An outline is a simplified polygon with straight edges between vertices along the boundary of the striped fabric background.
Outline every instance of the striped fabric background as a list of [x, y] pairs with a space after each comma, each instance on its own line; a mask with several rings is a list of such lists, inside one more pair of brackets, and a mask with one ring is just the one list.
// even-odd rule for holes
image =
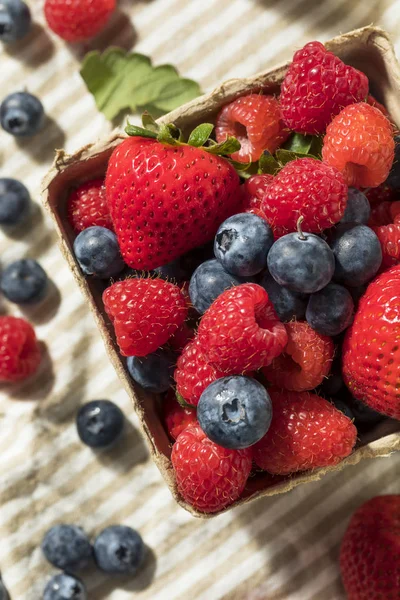
[[[145, 569], [136, 580], [111, 580], [92, 570], [84, 574], [91, 600], [124, 600], [132, 597], [155, 600], [339, 600], [344, 598], [337, 565], [338, 545], [351, 512], [364, 500], [379, 493], [399, 492], [400, 455], [363, 463], [287, 494], [249, 504], [208, 521], [196, 520], [175, 504], [149, 456], [137, 428], [137, 420], [106, 356], [99, 335], [67, 268], [56, 248], [50, 222], [37, 205], [30, 227], [9, 237], [0, 235], [1, 264], [24, 256], [38, 258], [54, 282], [54, 292], [43, 308], [25, 313], [36, 326], [46, 357], [35, 383], [0, 388], [0, 568], [13, 600], [38, 600], [51, 569], [43, 560], [39, 547], [43, 532], [59, 521], [79, 523], [92, 535], [111, 523], [125, 523], [139, 529], [152, 551]], [[156, 63], [171, 62], [184, 74], [198, 80], [206, 91], [225, 78], [249, 75], [290, 56], [293, 50], [312, 38], [323, 40], [374, 21], [391, 32], [400, 54], [400, 1], [373, 0], [195, 0], [123, 0], [107, 31], [96, 42], [96, 46], [121, 45], [151, 55]], [[13, 50], [0, 49], [2, 95], [25, 88], [41, 97], [50, 118], [43, 135], [20, 145], [0, 131], [0, 175], [23, 179], [38, 203], [42, 178], [51, 163], [54, 148], [76, 149], [108, 131], [109, 126], [97, 110], [78, 73], [79, 61], [90, 46], [74, 48], [64, 44], [44, 30], [41, 1], [30, 1], [36, 24], [30, 37]], [[95, 454], [78, 441], [74, 424], [74, 413], [82, 402], [99, 397], [115, 400], [129, 417], [130, 426], [126, 436], [114, 451]], [[11, 306], [1, 303], [1, 313], [21, 314]]]

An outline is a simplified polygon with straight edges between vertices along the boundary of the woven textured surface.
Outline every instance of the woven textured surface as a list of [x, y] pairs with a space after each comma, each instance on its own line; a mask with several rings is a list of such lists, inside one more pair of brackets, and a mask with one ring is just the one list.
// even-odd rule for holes
[[[400, 455], [369, 461], [325, 477], [321, 482], [299, 487], [287, 495], [261, 500], [207, 521], [196, 520], [176, 505], [144, 446], [129, 401], [107, 359], [97, 330], [67, 267], [57, 249], [49, 220], [37, 205], [30, 228], [11, 237], [0, 236], [2, 264], [27, 256], [39, 259], [56, 286], [46, 305], [27, 314], [47, 348], [40, 374], [33, 383], [0, 388], [0, 567], [13, 600], [38, 600], [51, 569], [43, 560], [39, 547], [44, 532], [56, 522], [75, 522], [93, 534], [112, 523], [125, 523], [139, 529], [153, 552], [144, 571], [136, 580], [111, 580], [92, 570], [83, 573], [91, 600], [124, 600], [133, 597], [155, 600], [318, 600], [344, 599], [337, 564], [338, 545], [351, 513], [363, 500], [379, 493], [400, 493], [398, 478]], [[197, 79], [206, 91], [225, 78], [250, 75], [291, 56], [293, 50], [313, 38], [324, 40], [345, 31], [374, 22], [391, 32], [400, 52], [400, 1], [288, 0], [141, 0], [124, 0], [107, 30], [96, 42], [96, 46], [120, 45], [152, 56], [156, 64], [171, 61], [185, 75]], [[0, 175], [23, 179], [38, 203], [42, 178], [52, 161], [54, 148], [66, 147], [69, 152], [105, 134], [110, 127], [96, 108], [79, 75], [79, 60], [91, 46], [72, 48], [53, 37], [43, 27], [41, 1], [30, 1], [36, 24], [30, 37], [11, 52], [0, 48], [2, 95], [24, 88], [40, 96], [50, 118], [43, 135], [20, 145], [0, 131]], [[75, 411], [84, 401], [105, 397], [118, 403], [131, 422], [123, 441], [112, 451], [95, 454], [78, 441], [74, 423]], [[21, 314], [10, 305], [1, 304], [2, 312]]]

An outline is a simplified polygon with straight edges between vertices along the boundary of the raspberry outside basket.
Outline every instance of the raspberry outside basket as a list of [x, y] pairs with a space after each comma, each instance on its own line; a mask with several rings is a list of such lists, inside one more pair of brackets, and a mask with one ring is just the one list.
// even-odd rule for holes
[[[108, 160], [112, 151], [126, 135], [118, 130], [105, 139], [83, 148], [71, 156], [58, 151], [53, 167], [44, 180], [43, 202], [53, 219], [58, 236], [60, 248], [93, 314], [111, 361], [132, 402], [141, 422], [142, 430], [153, 458], [177, 502], [194, 515], [200, 517], [216, 516], [200, 513], [184, 502], [177, 493], [170, 460], [171, 446], [161, 420], [157, 399], [154, 395], [146, 393], [132, 381], [127, 371], [124, 360], [120, 357], [109, 321], [103, 310], [101, 299], [103, 284], [98, 281], [85, 279], [76, 263], [72, 249], [74, 236], [67, 219], [66, 202], [70, 189], [82, 182], [104, 176]], [[376, 27], [366, 27], [337, 37], [326, 43], [327, 47], [345, 62], [365, 72], [369, 78], [372, 92], [379, 101], [383, 102], [400, 128], [400, 67], [395, 57], [393, 48], [386, 32]], [[400, 423], [389, 420], [383, 421], [373, 430], [362, 436], [354, 452], [338, 466], [303, 473], [290, 477], [273, 478], [267, 474], [258, 474], [250, 479], [242, 497], [226, 510], [257, 498], [286, 492], [298, 485], [319, 479], [327, 472], [358, 463], [361, 459], [387, 456], [392, 452], [400, 449]], [[173, 122], [184, 131], [189, 131], [202, 121], [213, 122], [221, 106], [239, 96], [261, 88], [269, 93], [277, 93], [288, 65], [282, 65], [245, 79], [233, 79], [224, 83], [214, 91], [183, 106], [164, 117], [159, 122]]]

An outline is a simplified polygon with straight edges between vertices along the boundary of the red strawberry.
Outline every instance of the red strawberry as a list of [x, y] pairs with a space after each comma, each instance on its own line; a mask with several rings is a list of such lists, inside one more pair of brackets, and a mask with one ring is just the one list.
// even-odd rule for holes
[[261, 468], [273, 474], [287, 474], [337, 464], [351, 453], [357, 439], [357, 431], [351, 420], [326, 400], [314, 394], [283, 391], [269, 390], [273, 406], [273, 418], [270, 428], [265, 436], [253, 446], [253, 454], [255, 463]]
[[398, 600], [400, 596], [400, 495], [385, 495], [373, 498], [359, 507], [353, 515], [342, 541], [340, 553], [340, 565], [342, 578], [348, 600]]
[[173, 447], [171, 459], [175, 473], [178, 490], [184, 500], [199, 510], [208, 513], [216, 512], [233, 503], [241, 494], [249, 476], [252, 464], [252, 453], [250, 448], [242, 450], [230, 450], [217, 445], [207, 438], [199, 425], [192, 425], [181, 433]]
[[198, 331], [198, 340], [207, 360], [217, 369], [228, 374], [236, 374], [259, 369], [270, 364], [275, 357], [281, 354], [287, 342], [287, 336], [285, 325], [280, 322], [270, 301], [267, 292], [259, 285], [247, 283], [226, 290], [215, 300], [202, 317]]
[[44, 10], [46, 19], [50, 28], [58, 35], [65, 40], [71, 42], [83, 41], [96, 35], [104, 28], [115, 8], [116, 4], [116, 0], [45, 0]]
[[106, 179], [107, 200], [123, 258], [128, 265], [137, 269], [150, 269], [166, 264], [188, 251], [209, 241], [217, 231], [219, 225], [239, 207], [241, 199], [239, 178], [235, 170], [228, 161], [218, 156], [209, 154], [203, 149], [190, 146], [170, 146], [153, 139], [134, 137], [125, 140], [115, 149], [110, 159]]
[[361, 300], [352, 325], [347, 332], [343, 346], [342, 360], [344, 380], [354, 397], [366, 403], [370, 408], [390, 417], [400, 419], [400, 396], [399, 392], [400, 370], [400, 266], [397, 265], [380, 275], [370, 284]]
[[196, 409], [190, 408], [185, 408], [178, 403], [175, 392], [171, 389], [167, 394], [163, 402], [163, 410], [164, 418], [169, 435], [170, 435], [175, 441], [182, 431], [184, 431], [189, 426], [197, 423]]
[[299, 392], [313, 389], [318, 386], [329, 373], [331, 368], [334, 352], [334, 345], [331, 338], [319, 334], [311, 328], [308, 323], [294, 321], [286, 324], [286, 329], [288, 336], [288, 342], [283, 354], [274, 359], [270, 366], [264, 368], [263, 373], [269, 382], [280, 388]]
[[118, 344], [123, 356], [144, 356], [155, 351], [166, 342], [180, 327], [186, 319], [188, 309], [186, 301], [179, 288], [175, 285], [160, 279], [133, 278], [117, 282], [107, 288], [103, 294], [103, 302], [106, 311], [113, 323]]

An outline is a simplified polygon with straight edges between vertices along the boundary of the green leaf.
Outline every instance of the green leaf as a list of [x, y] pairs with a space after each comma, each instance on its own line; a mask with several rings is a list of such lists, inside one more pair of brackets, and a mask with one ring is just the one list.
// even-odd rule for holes
[[114, 119], [123, 111], [129, 111], [136, 113], [139, 109], [154, 108], [158, 114], [163, 114], [196, 97], [201, 94], [200, 85], [189, 79], [181, 78], [173, 65], [162, 65], [154, 68], [149, 57], [138, 53], [126, 53], [122, 48], [108, 48], [102, 55], [97, 51], [89, 52], [84, 59], [80, 73], [87, 86], [88, 90], [93, 94], [97, 107], [110, 120]]
[[154, 132], [128, 123], [125, 129], [125, 132], [130, 136], [137, 136], [154, 139], [157, 139], [157, 134]]
[[267, 174], [275, 175], [279, 170], [280, 166], [277, 160], [268, 151], [264, 151], [259, 160], [259, 169], [260, 173]]
[[312, 158], [318, 160], [317, 157], [310, 154], [304, 155], [306, 154], [291, 151], [281, 148], [276, 151], [275, 156], [277, 160], [281, 167], [294, 160], [301, 158]]
[[213, 124], [205, 123], [195, 128], [191, 133], [188, 140], [188, 144], [192, 146], [199, 147], [203, 146], [208, 140], [214, 128]]
[[232, 137], [228, 137], [225, 141], [218, 144], [213, 144], [207, 147], [206, 149], [208, 153], [219, 155], [223, 155], [228, 156], [240, 150], [241, 146], [240, 142], [236, 138]]
[[294, 152], [307, 155], [310, 150], [313, 140], [314, 136], [310, 135], [305, 135], [298, 133], [294, 133], [287, 141], [284, 146], [285, 149]]
[[156, 122], [152, 115], [146, 111], [142, 114], [142, 123], [144, 128], [154, 132], [154, 133], [158, 133], [160, 128], [160, 127]]
[[184, 399], [182, 395], [177, 391], [176, 392], [176, 397], [179, 404], [184, 408], [189, 408], [194, 410], [196, 408], [192, 405], [187, 403]]
[[319, 159], [323, 158], [322, 157], [323, 136], [313, 136], [313, 140], [310, 149], [309, 155], [313, 155]]
[[175, 125], [171, 124], [163, 124], [160, 128], [159, 135], [158, 133], [157, 139], [162, 143], [171, 145], [176, 146], [181, 144], [181, 133], [179, 129]]

